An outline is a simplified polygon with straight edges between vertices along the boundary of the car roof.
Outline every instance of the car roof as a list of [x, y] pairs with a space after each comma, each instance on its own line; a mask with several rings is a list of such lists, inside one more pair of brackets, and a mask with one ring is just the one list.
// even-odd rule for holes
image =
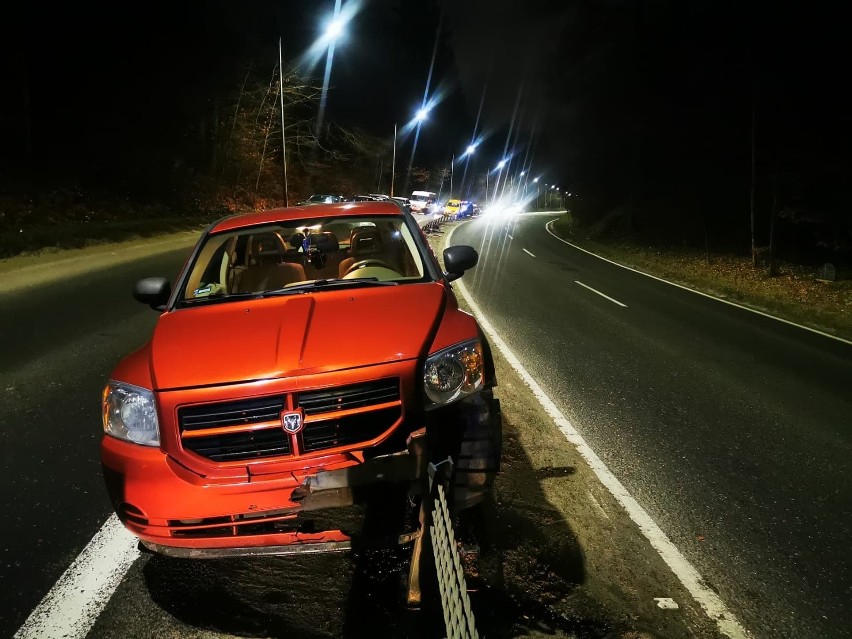
[[209, 232], [215, 233], [263, 224], [279, 222], [285, 222], [298, 219], [309, 219], [342, 216], [398, 216], [402, 214], [400, 207], [395, 203], [390, 201], [367, 201], [363, 202], [348, 202], [328, 204], [317, 204], [309, 206], [297, 206], [235, 215], [220, 220], [213, 225]]

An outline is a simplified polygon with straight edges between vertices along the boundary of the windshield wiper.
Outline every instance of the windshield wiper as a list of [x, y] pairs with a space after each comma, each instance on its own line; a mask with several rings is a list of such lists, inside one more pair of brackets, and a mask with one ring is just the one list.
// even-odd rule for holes
[[228, 300], [252, 298], [256, 294], [252, 293], [226, 293], [223, 291], [204, 296], [179, 300], [179, 305], [191, 305], [209, 302], [216, 302]]
[[286, 295], [319, 289], [356, 287], [367, 286], [396, 286], [400, 283], [393, 281], [380, 281], [374, 277], [367, 277], [363, 278], [339, 279], [322, 279], [282, 288], [277, 290], [265, 291], [258, 295], [262, 297], [271, 296]]

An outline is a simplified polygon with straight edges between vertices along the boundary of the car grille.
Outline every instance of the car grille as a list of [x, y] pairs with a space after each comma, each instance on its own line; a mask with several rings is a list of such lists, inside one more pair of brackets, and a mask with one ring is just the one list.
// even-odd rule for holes
[[301, 434], [301, 448], [306, 452], [313, 452], [329, 448], [345, 446], [374, 439], [390, 428], [399, 419], [401, 412], [401, 407], [394, 407], [371, 412], [358, 414], [343, 418], [307, 424]]
[[328, 390], [304, 392], [296, 395], [296, 403], [304, 409], [306, 415], [311, 415], [339, 410], [367, 407], [373, 405], [399, 400], [399, 383], [397, 379], [391, 379], [342, 387]]
[[254, 424], [273, 421], [277, 421], [285, 404], [286, 396], [282, 395], [276, 396], [211, 404], [181, 408], [179, 412], [181, 429], [186, 431], [193, 430], [200, 430], [217, 427]]
[[216, 461], [228, 461], [253, 459], [279, 455], [288, 455], [291, 451], [290, 438], [281, 427], [241, 432], [184, 439], [184, 447], [203, 457]]
[[[177, 410], [183, 448], [210, 460], [220, 462], [250, 460], [314, 452], [371, 441], [390, 429], [402, 417], [399, 378], [391, 378], [364, 383], [296, 393], [290, 399], [287, 394], [183, 407]], [[295, 407], [301, 407], [305, 414], [305, 423], [301, 432], [291, 436], [282, 429], [280, 413], [288, 406], [289, 399]]]

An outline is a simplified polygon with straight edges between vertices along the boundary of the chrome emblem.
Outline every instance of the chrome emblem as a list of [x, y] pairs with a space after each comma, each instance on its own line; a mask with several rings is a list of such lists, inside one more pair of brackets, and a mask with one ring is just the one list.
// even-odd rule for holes
[[281, 412], [281, 419], [284, 431], [290, 434], [296, 434], [302, 430], [303, 426], [303, 420], [301, 411], [295, 411], [293, 412]]

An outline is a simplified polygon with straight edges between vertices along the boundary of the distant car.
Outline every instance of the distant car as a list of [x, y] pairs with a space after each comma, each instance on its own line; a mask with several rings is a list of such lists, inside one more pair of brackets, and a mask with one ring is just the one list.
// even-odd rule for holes
[[390, 199], [400, 204], [404, 207], [407, 207], [410, 211], [411, 207], [411, 202], [409, 198], [401, 197], [391, 197]]
[[345, 198], [341, 195], [327, 194], [313, 194], [308, 198], [298, 203], [298, 205], [328, 204], [343, 202]]
[[434, 192], [420, 191], [413, 191], [410, 199], [412, 212], [421, 214], [434, 213], [435, 205], [437, 198], [437, 194]]
[[381, 201], [387, 198], [372, 196], [374, 195], [357, 195], [349, 200], [354, 202], [375, 201]]
[[460, 199], [449, 199], [443, 209], [444, 214], [448, 216], [454, 217], [458, 215], [460, 211], [462, 203]]
[[474, 212], [474, 203], [469, 201], [461, 201], [459, 208], [458, 217], [464, 219], [473, 216]]
[[500, 464], [501, 427], [491, 351], [474, 317], [460, 310], [450, 283], [475, 266], [479, 255], [470, 245], [445, 248], [442, 269], [411, 214], [388, 202], [286, 208], [233, 216], [213, 223], [204, 231], [173, 286], [164, 278], [145, 278], [135, 284], [134, 297], [159, 312], [150, 341], [121, 361], [113, 370], [102, 395], [102, 465], [109, 496], [120, 521], [151, 550], [173, 557], [206, 558], [338, 551], [350, 545], [349, 511], [334, 516], [333, 509], [365, 504], [371, 490], [394, 483], [401, 502], [418, 501], [429, 464], [452, 456], [450, 501], [456, 512], [486, 499]]
[[374, 198], [377, 200], [389, 200], [390, 198], [388, 195], [384, 194], [378, 194], [372, 193], [367, 195]]

